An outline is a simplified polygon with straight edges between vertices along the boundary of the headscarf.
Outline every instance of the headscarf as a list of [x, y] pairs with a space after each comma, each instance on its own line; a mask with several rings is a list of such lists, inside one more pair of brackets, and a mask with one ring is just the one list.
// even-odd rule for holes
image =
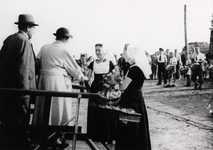
[[134, 59], [135, 63], [143, 72], [147, 80], [151, 74], [151, 69], [149, 63], [149, 62], [146, 55], [144, 50], [140, 49], [138, 45], [129, 44], [128, 46], [127, 44], [127, 51], [126, 49], [127, 55], [127, 56], [131, 58], [132, 59]]

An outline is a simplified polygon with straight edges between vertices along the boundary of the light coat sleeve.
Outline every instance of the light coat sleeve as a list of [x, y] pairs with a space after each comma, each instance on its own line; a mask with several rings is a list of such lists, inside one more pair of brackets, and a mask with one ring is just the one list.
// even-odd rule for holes
[[79, 80], [81, 79], [82, 76], [83, 78], [83, 72], [82, 74], [81, 68], [76, 62], [76, 61], [71, 54], [67, 51], [65, 53], [64, 59], [65, 57], [64, 62], [65, 60], [65, 65], [64, 65], [68, 73], [75, 78]]

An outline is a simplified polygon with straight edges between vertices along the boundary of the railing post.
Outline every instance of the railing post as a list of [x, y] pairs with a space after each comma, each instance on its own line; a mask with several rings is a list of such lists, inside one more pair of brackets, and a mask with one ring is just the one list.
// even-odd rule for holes
[[76, 144], [78, 129], [78, 124], [79, 114], [80, 106], [80, 102], [82, 95], [80, 94], [78, 94], [77, 102], [76, 111], [76, 115], [75, 113], [76, 117], [74, 125], [75, 129], [74, 130], [73, 139], [72, 146], [72, 150], [75, 150], [76, 148]]
[[44, 114], [42, 122], [44, 122], [41, 124], [48, 125], [49, 123], [50, 110], [51, 104], [51, 98], [53, 97], [49, 96], [45, 96], [44, 105]]

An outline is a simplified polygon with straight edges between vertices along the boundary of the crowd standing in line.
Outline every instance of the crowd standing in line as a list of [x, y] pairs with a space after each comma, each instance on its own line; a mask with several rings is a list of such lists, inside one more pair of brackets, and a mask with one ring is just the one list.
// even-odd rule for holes
[[[200, 52], [200, 48], [198, 47], [193, 48], [195, 49], [190, 50], [190, 54], [186, 54], [186, 50], [184, 48], [181, 54], [179, 54], [177, 49], [175, 49], [173, 53], [168, 49], [164, 52], [163, 48], [159, 48], [159, 52], [152, 55], [151, 58], [152, 70], [151, 79], [158, 79], [157, 85], [161, 85], [162, 83], [162, 78], [164, 82], [164, 87], [175, 87], [175, 79], [179, 80], [187, 78], [187, 82], [185, 86], [190, 88], [191, 84], [191, 81], [194, 82], [194, 89], [198, 89], [202, 90], [202, 83], [203, 85], [205, 79], [209, 79], [213, 82], [213, 52], [209, 51], [206, 55]], [[171, 59], [176, 60], [176, 65], [171, 66]], [[155, 68], [157, 68], [157, 78], [155, 78], [156, 72]], [[173, 79], [173, 83], [172, 85], [170, 84], [171, 80], [172, 79]], [[175, 70], [172, 69], [175, 68]]]

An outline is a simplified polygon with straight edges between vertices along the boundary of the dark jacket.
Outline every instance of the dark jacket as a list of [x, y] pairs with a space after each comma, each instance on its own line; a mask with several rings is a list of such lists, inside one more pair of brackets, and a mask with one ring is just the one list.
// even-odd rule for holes
[[[36, 58], [31, 43], [25, 34], [21, 30], [19, 32], [9, 36], [4, 42], [2, 48], [0, 52], [0, 87], [6, 88], [29, 89], [36, 89], [35, 67], [36, 63]], [[28, 113], [30, 98], [29, 96], [18, 95], [9, 93], [0, 94], [0, 115], [1, 123], [28, 123], [29, 119]]]
[[9, 36], [4, 42], [2, 48], [0, 52], [0, 62], [1, 66], [0, 71], [0, 87], [16, 88], [23, 89], [36, 89], [35, 74], [36, 57], [32, 48], [32, 44], [23, 32], [19, 31], [19, 32]]

